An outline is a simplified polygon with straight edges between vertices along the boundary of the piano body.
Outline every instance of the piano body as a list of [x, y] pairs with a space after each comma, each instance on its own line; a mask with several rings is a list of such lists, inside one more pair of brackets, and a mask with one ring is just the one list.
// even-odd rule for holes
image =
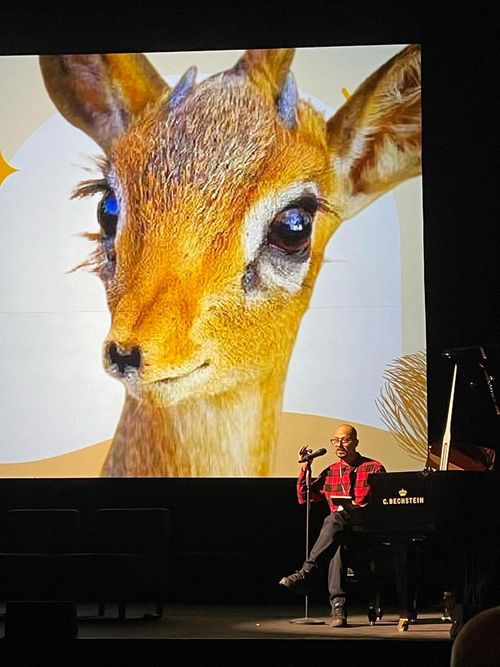
[[[491, 562], [500, 551], [500, 472], [495, 469], [495, 449], [487, 447], [458, 443], [456, 448], [451, 441], [451, 431], [457, 369], [464, 351], [468, 360], [477, 358], [480, 368], [480, 377], [488, 380], [489, 409], [492, 416], [493, 434], [487, 439], [481, 437], [480, 442], [490, 445], [500, 443], [497, 438], [500, 415], [495, 393], [494, 376], [490, 368], [483, 374], [486, 363], [484, 346], [443, 352], [455, 362], [447, 419], [442, 443], [432, 444], [424, 470], [416, 472], [380, 473], [370, 477], [369, 482], [372, 489], [370, 505], [353, 518], [353, 533], [373, 533], [393, 547], [395, 556], [395, 574], [400, 618], [398, 630], [408, 630], [408, 624], [417, 619], [417, 572], [416, 555], [421, 545], [432, 545], [438, 555], [444, 547], [454, 550], [462, 562], [462, 588], [456, 591], [458, 603], [482, 605], [485, 582], [480, 580], [485, 560]], [[465, 386], [470, 387], [469, 374], [465, 374]]]
[[416, 574], [415, 570], [418, 547], [432, 544], [436, 554], [440, 554], [442, 549], [447, 548], [460, 555], [462, 562], [463, 583], [462, 590], [457, 591], [457, 603], [481, 604], [480, 582], [475, 580], [478, 574], [478, 564], [483, 556], [482, 551], [488, 546], [490, 559], [500, 547], [500, 474], [496, 472], [423, 471], [419, 472], [383, 473], [371, 476], [372, 498], [369, 506], [357, 516], [353, 515], [353, 533], [374, 533], [378, 540], [391, 544], [394, 550], [396, 584], [400, 619], [399, 629], [404, 630], [417, 619]]

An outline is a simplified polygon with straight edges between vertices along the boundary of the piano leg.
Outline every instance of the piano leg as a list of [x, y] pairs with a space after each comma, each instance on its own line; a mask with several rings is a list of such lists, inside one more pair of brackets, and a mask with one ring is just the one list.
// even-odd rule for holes
[[383, 611], [381, 605], [381, 598], [382, 578], [378, 571], [376, 560], [380, 555], [376, 547], [372, 550], [369, 564], [370, 576], [370, 591], [369, 601], [368, 618], [370, 625], [374, 625], [377, 620], [382, 620], [383, 616]]
[[401, 541], [397, 540], [395, 545], [395, 565], [396, 585], [399, 615], [398, 628], [399, 632], [407, 631], [409, 628], [408, 580], [408, 545], [406, 540]]
[[408, 631], [410, 623], [416, 622], [417, 616], [417, 589], [416, 572], [418, 543], [415, 539], [402, 536], [401, 538], [397, 538], [392, 542], [395, 549], [395, 569], [399, 616], [398, 631]]
[[411, 622], [416, 624], [418, 612], [418, 588], [422, 573], [422, 552], [421, 545], [425, 538], [419, 537], [421, 538], [413, 538], [411, 548], [409, 567], [410, 572], [409, 577], [412, 595], [411, 606]]

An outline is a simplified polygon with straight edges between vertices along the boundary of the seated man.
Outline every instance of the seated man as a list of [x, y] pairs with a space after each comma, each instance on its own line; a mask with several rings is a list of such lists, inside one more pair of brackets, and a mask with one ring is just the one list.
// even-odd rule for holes
[[[342, 561], [342, 551], [340, 547], [345, 529], [350, 525], [350, 512], [357, 511], [368, 504], [370, 489], [368, 482], [368, 475], [386, 471], [378, 461], [364, 457], [355, 450], [359, 443], [356, 430], [352, 425], [344, 424], [336, 429], [331, 440], [335, 453], [339, 460], [322, 471], [319, 476], [311, 481], [310, 490], [310, 501], [315, 502], [326, 496], [331, 512], [324, 521], [323, 526], [317, 539], [301, 569], [287, 577], [282, 578], [279, 583], [300, 594], [305, 594], [308, 589], [312, 572], [316, 569], [318, 559], [329, 547], [333, 546], [334, 551], [329, 565], [328, 584], [332, 614], [330, 627], [345, 627], [347, 623], [347, 614], [345, 584], [345, 565]], [[297, 483], [297, 491], [299, 503], [306, 503], [306, 471], [311, 462], [303, 464]], [[338, 505], [331, 500], [331, 496], [352, 496], [352, 504], [349, 509]], [[299, 453], [301, 459], [311, 452], [304, 446]]]

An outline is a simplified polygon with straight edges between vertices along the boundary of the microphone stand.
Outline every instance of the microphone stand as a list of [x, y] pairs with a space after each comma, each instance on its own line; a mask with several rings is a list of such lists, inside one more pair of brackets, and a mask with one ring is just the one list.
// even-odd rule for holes
[[[305, 543], [305, 559], [309, 558], [309, 526], [310, 504], [311, 467], [311, 460], [309, 460], [305, 469], [306, 497], [306, 520]], [[304, 617], [296, 619], [290, 620], [290, 623], [301, 624], [307, 624], [316, 625], [325, 624], [325, 621], [308, 617], [309, 605], [308, 595], [306, 593], [305, 598], [305, 610]]]

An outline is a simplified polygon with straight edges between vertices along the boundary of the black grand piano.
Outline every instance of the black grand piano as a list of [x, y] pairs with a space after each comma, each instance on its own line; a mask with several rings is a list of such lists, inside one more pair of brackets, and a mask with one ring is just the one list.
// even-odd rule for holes
[[[496, 397], [495, 372], [490, 349], [485, 346], [444, 351], [443, 355], [454, 363], [453, 379], [443, 442], [431, 445], [425, 467], [422, 471], [371, 475], [372, 498], [369, 506], [353, 518], [353, 532], [373, 534], [393, 548], [400, 620], [398, 630], [408, 630], [408, 623], [417, 622], [418, 579], [425, 576], [425, 572], [418, 573], [419, 551], [424, 546], [433, 550], [437, 559], [442, 560], [447, 549], [454, 554], [454, 562], [460, 565], [460, 585], [456, 591], [458, 610], [462, 605], [493, 606], [500, 603], [496, 573], [500, 565], [500, 473], [496, 467], [499, 458], [494, 446], [500, 446], [500, 411]], [[481, 417], [471, 414], [471, 406], [480, 405]], [[467, 393], [473, 391], [477, 402], [470, 401]], [[483, 432], [474, 432], [474, 423], [479, 424]], [[459, 434], [459, 440], [450, 437], [451, 430]], [[480, 444], [469, 444], [473, 437], [478, 437]]]

